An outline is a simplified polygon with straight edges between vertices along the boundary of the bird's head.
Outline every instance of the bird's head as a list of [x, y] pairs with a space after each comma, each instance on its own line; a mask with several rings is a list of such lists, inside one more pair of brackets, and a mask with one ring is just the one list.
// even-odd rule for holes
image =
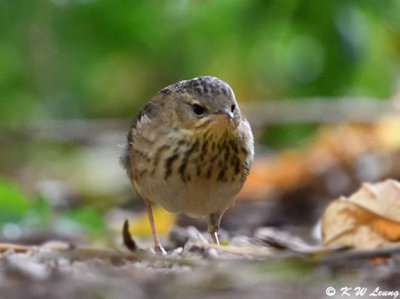
[[221, 129], [227, 126], [233, 128], [237, 127], [242, 118], [241, 114], [232, 89], [227, 83], [215, 77], [207, 76], [203, 76], [188, 80], [180, 81], [163, 89], [159, 93], [160, 102], [167, 107], [164, 117], [168, 118], [180, 128], [191, 129], [203, 129], [210, 126], [214, 129]]

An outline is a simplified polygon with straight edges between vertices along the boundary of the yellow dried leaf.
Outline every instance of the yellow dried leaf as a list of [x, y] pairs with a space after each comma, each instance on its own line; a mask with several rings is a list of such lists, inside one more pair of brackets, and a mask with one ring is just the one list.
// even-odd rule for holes
[[[160, 236], [163, 236], [168, 234], [171, 228], [175, 222], [175, 215], [165, 210], [158, 206], [153, 206], [153, 213], [156, 224], [157, 231]], [[145, 210], [140, 216], [140, 217], [136, 219], [130, 220], [129, 229], [130, 233], [134, 236], [144, 237], [152, 235], [151, 229], [147, 215]]]
[[378, 139], [379, 144], [381, 145], [383, 149], [391, 151], [400, 149], [400, 119], [398, 115], [393, 116], [388, 116], [383, 118], [376, 124], [375, 133]]
[[351, 196], [347, 198], [342, 197], [332, 202], [326, 209], [322, 218], [322, 234], [324, 245], [331, 245], [350, 246], [358, 248], [374, 248], [381, 247], [400, 240], [400, 184], [393, 180], [389, 180], [375, 184], [365, 184], [355, 193]]
[[360, 189], [350, 197], [347, 200], [353, 203], [359, 205], [364, 208], [387, 219], [400, 223], [400, 183], [394, 180], [387, 180], [381, 183], [373, 184], [364, 183]]

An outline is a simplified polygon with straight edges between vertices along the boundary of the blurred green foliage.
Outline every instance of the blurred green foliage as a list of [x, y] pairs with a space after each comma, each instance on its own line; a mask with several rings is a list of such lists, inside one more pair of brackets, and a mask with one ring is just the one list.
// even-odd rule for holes
[[51, 118], [129, 117], [162, 87], [175, 81], [200, 75], [217, 75], [232, 85], [240, 101], [277, 99], [291, 97], [357, 95], [377, 97], [388, 97], [392, 91], [394, 82], [399, 73], [400, 41], [400, 2], [396, 0], [380, 1], [372, 0], [356, 1], [305, 0], [266, 1], [262, 0], [163, 0], [159, 1], [87, 0], [15, 0], [0, 2], [0, 81], [1, 99], [0, 124], [25, 124], [30, 121]]
[[319, 125], [313, 124], [287, 124], [285, 125], [276, 125], [268, 127], [268, 129], [264, 131], [262, 136], [259, 138], [262, 140], [268, 140], [268, 147], [273, 149], [278, 150], [290, 147], [299, 146], [304, 146], [313, 134], [317, 129]]
[[[104, 237], [106, 226], [104, 222], [102, 213], [92, 207], [83, 205], [66, 209], [57, 212], [53, 211], [48, 201], [44, 198], [31, 198], [27, 196], [15, 185], [2, 179], [0, 182], [0, 232], [6, 236], [11, 234], [12, 238], [14, 234], [20, 235], [21, 231], [28, 229], [31, 231], [37, 229], [54, 230], [60, 233], [76, 233], [93, 238], [99, 238]], [[7, 233], [11, 223], [12, 231]]]
[[83, 206], [71, 210], [66, 213], [65, 214], [66, 219], [72, 221], [81, 226], [85, 234], [93, 238], [100, 238], [104, 237], [104, 233], [106, 229], [106, 226], [103, 219], [103, 215], [95, 209], [88, 206]]
[[5, 181], [0, 181], [0, 223], [4, 223], [9, 222], [21, 220], [28, 212], [32, 208], [32, 204], [24, 194], [15, 186]]

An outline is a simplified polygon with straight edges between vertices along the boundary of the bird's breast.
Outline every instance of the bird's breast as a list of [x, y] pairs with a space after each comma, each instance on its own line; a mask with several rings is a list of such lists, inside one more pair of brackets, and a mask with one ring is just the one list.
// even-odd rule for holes
[[205, 129], [194, 132], [175, 132], [171, 135], [160, 138], [156, 144], [148, 151], [150, 158], [144, 161], [148, 170], [146, 175], [137, 176], [135, 185], [141, 195], [173, 212], [183, 212], [197, 216], [201, 216], [220, 211], [224, 211], [230, 204], [243, 185], [249, 170], [252, 158], [252, 149], [248, 147], [248, 142], [237, 132], [230, 130], [220, 130]]

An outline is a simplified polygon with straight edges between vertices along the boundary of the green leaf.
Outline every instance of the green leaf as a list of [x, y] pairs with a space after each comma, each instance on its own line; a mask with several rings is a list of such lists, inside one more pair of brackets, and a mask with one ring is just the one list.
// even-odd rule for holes
[[17, 187], [10, 183], [2, 180], [0, 180], [0, 223], [12, 222], [16, 222], [21, 220], [32, 207], [32, 203], [30, 199], [23, 194]]
[[264, 133], [261, 138], [262, 142], [271, 148], [279, 150], [287, 148], [295, 147], [304, 145], [313, 136], [317, 129], [319, 125], [311, 124], [288, 124], [286, 125], [276, 125], [268, 127]]
[[93, 238], [99, 238], [104, 236], [105, 230], [105, 225], [104, 220], [102, 215], [99, 211], [87, 206], [83, 206], [85, 207], [80, 207], [67, 213], [66, 214], [67, 219], [71, 220], [79, 224], [88, 235]]

